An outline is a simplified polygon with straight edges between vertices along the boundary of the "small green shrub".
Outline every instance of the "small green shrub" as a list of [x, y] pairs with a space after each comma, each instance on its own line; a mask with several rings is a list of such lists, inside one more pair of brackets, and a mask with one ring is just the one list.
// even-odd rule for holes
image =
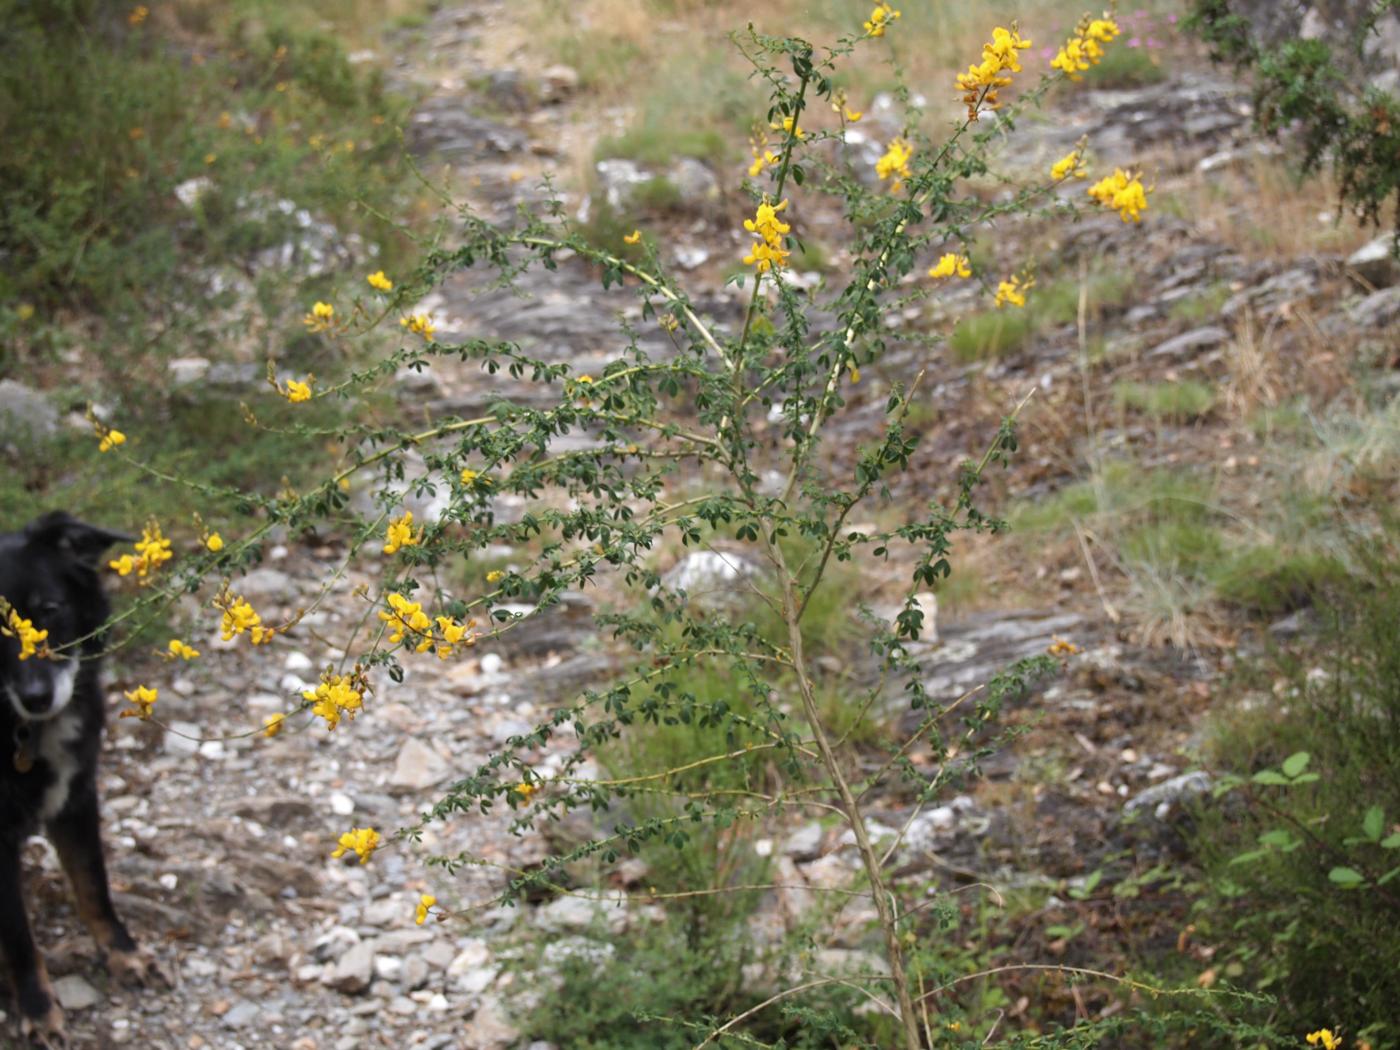
[[1233, 552], [1212, 570], [1211, 575], [1217, 594], [1222, 601], [1251, 613], [1268, 616], [1281, 614], [1310, 604], [1329, 590], [1343, 584], [1347, 578], [1346, 567], [1335, 557], [1315, 551], [1292, 551], [1271, 545], [1257, 545]]
[[1121, 382], [1114, 386], [1115, 399], [1120, 409], [1128, 409], [1140, 412], [1157, 420], [1179, 423], [1188, 423], [1207, 416], [1215, 404], [1215, 393], [1212, 385], [1194, 380], [1157, 383]]
[[1219, 964], [1240, 983], [1279, 996], [1279, 1028], [1301, 1034], [1324, 1026], [1343, 1031], [1350, 1045], [1394, 1046], [1400, 1038], [1394, 1006], [1400, 999], [1400, 891], [1400, 835], [1393, 834], [1400, 814], [1400, 626], [1400, 562], [1384, 540], [1357, 549], [1363, 577], [1325, 605], [1321, 634], [1257, 666], [1238, 689], [1253, 701], [1217, 721], [1208, 756], [1222, 770], [1234, 775], [1220, 786], [1234, 786], [1225, 803], [1204, 806], [1192, 848], [1207, 870], [1209, 891], [1196, 907], [1197, 933], [1223, 946]]

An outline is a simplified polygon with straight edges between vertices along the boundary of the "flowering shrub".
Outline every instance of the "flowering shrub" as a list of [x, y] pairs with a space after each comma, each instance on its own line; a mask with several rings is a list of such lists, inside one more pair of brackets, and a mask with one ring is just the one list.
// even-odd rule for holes
[[[861, 26], [829, 48], [751, 33], [745, 46], [772, 94], [748, 170], [752, 217], [733, 221], [752, 238], [735, 283], [746, 292], [742, 323], [728, 329], [705, 315], [637, 229], [623, 239], [643, 261], [631, 261], [589, 245], [552, 201], [503, 229], [466, 213], [461, 247], [433, 253], [417, 276], [367, 274], [373, 308], [317, 300], [303, 317], [305, 333], [326, 341], [385, 328], [403, 342], [371, 366], [333, 383], [271, 378], [274, 394], [304, 412], [320, 400], [371, 391], [385, 376], [451, 359], [533, 382], [538, 398], [498, 398], [482, 416], [437, 418], [418, 431], [383, 423], [339, 432], [351, 461], [309, 488], [242, 500], [253, 522], [221, 521], [171, 572], [155, 573], [174, 553], [155, 525], [115, 568], [150, 584], [136, 611], [218, 580], [211, 601], [223, 641], [268, 646], [297, 628], [301, 615], [271, 626], [236, 589], [273, 530], [331, 530], [344, 538], [347, 564], [369, 551], [384, 560], [378, 592], [361, 594], [370, 631], [346, 643], [341, 662], [255, 731], [268, 737], [322, 723], [342, 740], [374, 718], [373, 684], [422, 659], [452, 660], [480, 639], [502, 639], [571, 589], [601, 583], [618, 601], [598, 622], [636, 661], [606, 688], [583, 689], [460, 778], [420, 820], [387, 842], [373, 827], [345, 831], [330, 855], [369, 863], [379, 848], [412, 848], [432, 823], [503, 809], [527, 832], [579, 809], [617, 808], [618, 827], [509, 878], [503, 902], [558, 884], [569, 866], [590, 857], [607, 865], [652, 842], [681, 848], [702, 832], [741, 842], [798, 803], [834, 813], [854, 842], [863, 881], [851, 892], [870, 902], [887, 972], [782, 987], [764, 1006], [813, 988], [856, 983], [877, 1008], [867, 1022], [872, 1039], [913, 1050], [936, 1039], [939, 994], [952, 986], [918, 947], [931, 928], [892, 866], [913, 815], [892, 844], [875, 842], [865, 808], [871, 791], [897, 789], [919, 811], [976, 770], [995, 739], [1001, 705], [1077, 651], [1063, 639], [946, 706], [927, 693], [917, 643], [927, 628], [922, 595], [950, 574], [953, 535], [1004, 528], [978, 506], [984, 477], [1017, 451], [1016, 406], [957, 473], [954, 496], [885, 525], [857, 524], [910, 465], [916, 441], [905, 425], [923, 373], [891, 386], [874, 440], [844, 461], [831, 434], [863, 369], [886, 358], [886, 313], [905, 282], [977, 281], [985, 305], [1022, 307], [1035, 292], [1035, 275], [979, 273], [968, 257], [970, 232], [992, 216], [1074, 217], [1087, 201], [1140, 221], [1151, 191], [1125, 167], [1080, 193], [1065, 191], [1091, 167], [1082, 146], [1006, 200], [991, 204], [959, 189], [962, 178], [986, 170], [995, 135], [982, 119], [999, 108], [998, 128], [1012, 127], [1020, 101], [1003, 98], [1032, 43], [1017, 27], [994, 27], [979, 59], [942, 89], [965, 104], [966, 116], [943, 143], [930, 142], [912, 119], [875, 164], [873, 192], [823, 149], [862, 115], [834, 84], [842, 58], [898, 31], [899, 10], [878, 3]], [[570, 256], [596, 267], [603, 286], [633, 290], [644, 320], [665, 332], [665, 353], [651, 353], [629, 329], [616, 356], [594, 375], [581, 375], [503, 340], [441, 342], [431, 314], [410, 312], [408, 298], [464, 267], [490, 268], [504, 284], [529, 267], [554, 268]], [[853, 764], [850, 732], [834, 727], [811, 620], [839, 565], [895, 561], [904, 574], [893, 613], [864, 617], [879, 681], [845, 700], [859, 719], [894, 689], [914, 726], [875, 766]], [[659, 573], [658, 553], [722, 545], [763, 567], [746, 584], [769, 614], [764, 627], [712, 613]], [[805, 209], [820, 196], [833, 197], [852, 218], [850, 277], [823, 306], [838, 323], [815, 324], [814, 303], [786, 277]], [[593, 761], [602, 748], [656, 724], [722, 734], [723, 749], [696, 762], [605, 781]], [[1056, 62], [1020, 100], [1033, 102], [1109, 46], [1118, 29], [1108, 17], [1083, 22], [1071, 70]], [[715, 791], [696, 770], [751, 761], [756, 754], [773, 764], [783, 781]], [[418, 492], [448, 497], [438, 517], [420, 522], [405, 505], [404, 458], [412, 449], [428, 467]], [[452, 902], [446, 877], [417, 901], [416, 922], [466, 912], [485, 902]], [[447, 568], [477, 563], [504, 544], [529, 564], [466, 574], [456, 587]], [[686, 673], [719, 672], [734, 686], [733, 700], [706, 699], [685, 685]], [[344, 492], [352, 476], [375, 487], [375, 512], [357, 515]], [[572, 747], [547, 771], [535, 767], [540, 746], [562, 736]], [[98, 425], [107, 451], [141, 465], [138, 439], [120, 446]], [[704, 1026], [704, 1045], [740, 1028], [745, 1014]], [[447, 875], [480, 859], [464, 853], [427, 858]], [[516, 521], [497, 514], [497, 499], [509, 494], [528, 508]], [[155, 691], [129, 693], [138, 718], [151, 718]], [[563, 436], [580, 430], [592, 440], [560, 447]], [[171, 658], [190, 658], [182, 642], [170, 644]], [[306, 426], [308, 445], [325, 436]]]

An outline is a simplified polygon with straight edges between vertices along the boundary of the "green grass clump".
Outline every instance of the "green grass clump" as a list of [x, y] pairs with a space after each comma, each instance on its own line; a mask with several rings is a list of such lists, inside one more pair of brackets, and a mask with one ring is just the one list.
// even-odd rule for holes
[[1235, 550], [1211, 570], [1217, 596], [1227, 604], [1257, 615], [1276, 616], [1308, 605], [1329, 591], [1344, 585], [1348, 578], [1347, 569], [1340, 559], [1329, 554], [1310, 550], [1291, 550], [1272, 545], [1262, 544]]
[[[1400, 816], [1400, 631], [1400, 562], [1396, 558], [1392, 538], [1354, 552], [1364, 569], [1357, 582], [1333, 596], [1324, 609], [1322, 635], [1260, 663], [1246, 681], [1262, 699], [1248, 708], [1237, 708], [1217, 718], [1209, 755], [1213, 768], [1247, 777], [1300, 751], [1310, 754], [1311, 783], [1280, 787], [1258, 783], [1233, 796], [1234, 805], [1205, 806], [1192, 846], [1206, 873], [1208, 890], [1195, 909], [1200, 934], [1225, 947], [1216, 964], [1235, 972], [1237, 984], [1278, 996], [1277, 1019], [1281, 1031], [1310, 1032], [1323, 1024], [1378, 1047], [1400, 1043], [1395, 1004], [1400, 1001], [1400, 941], [1394, 934], [1400, 911], [1392, 881], [1385, 887], [1342, 888], [1330, 875], [1340, 865], [1378, 874], [1395, 868], [1400, 856], [1369, 841], [1362, 831], [1363, 813], [1376, 806], [1383, 836]], [[1302, 837], [1300, 849], [1261, 849], [1260, 835], [1280, 826]]]
[[1115, 384], [1114, 395], [1119, 408], [1140, 412], [1156, 420], [1179, 423], [1191, 422], [1207, 416], [1215, 404], [1216, 396], [1212, 385], [1200, 381], [1184, 380], [1183, 381], [1155, 383], [1123, 382]]
[[1143, 87], [1162, 82], [1168, 76], [1160, 55], [1145, 47], [1129, 48], [1122, 39], [1105, 49], [1102, 59], [1083, 74], [1084, 81], [1093, 88], [1104, 89], [1126, 89]]
[[1004, 308], [972, 314], [959, 320], [949, 339], [949, 347], [954, 357], [959, 363], [966, 364], [980, 360], [996, 359], [1020, 352], [1027, 348], [1036, 332], [1035, 315], [1023, 309]]

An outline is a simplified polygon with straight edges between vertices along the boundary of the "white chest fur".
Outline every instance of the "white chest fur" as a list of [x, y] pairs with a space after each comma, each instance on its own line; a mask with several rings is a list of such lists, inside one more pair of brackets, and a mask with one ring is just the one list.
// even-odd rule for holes
[[55, 817], [65, 806], [73, 779], [79, 769], [79, 763], [70, 746], [82, 733], [82, 714], [75, 710], [65, 710], [44, 724], [38, 746], [38, 755], [47, 763], [55, 779], [45, 791], [40, 810], [41, 819], [47, 821]]

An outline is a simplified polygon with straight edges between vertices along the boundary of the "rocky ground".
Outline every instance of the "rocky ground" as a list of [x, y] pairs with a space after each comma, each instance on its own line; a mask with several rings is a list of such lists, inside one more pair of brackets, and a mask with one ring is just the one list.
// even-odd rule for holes
[[[345, 1049], [376, 1046], [546, 1049], [522, 1037], [508, 1007], [518, 981], [500, 956], [509, 931], [535, 927], [578, 949], [601, 906], [575, 896], [512, 909], [493, 905], [510, 870], [540, 860], [547, 847], [540, 834], [511, 835], [505, 816], [462, 818], [429, 831], [422, 852], [470, 852], [484, 862], [447, 879], [401, 847], [384, 848], [367, 868], [328, 857], [338, 833], [353, 825], [391, 829], [413, 820], [449, 781], [529, 726], [578, 683], [605, 677], [614, 659], [591, 633], [583, 595], [462, 662], [414, 664], [403, 685], [381, 684], [366, 716], [331, 733], [313, 724], [268, 740], [243, 733], [316, 677], [356, 614], [353, 573], [334, 584], [330, 600], [257, 664], [226, 651], [217, 662], [160, 671], [167, 730], [126, 720], [113, 727], [102, 783], [114, 884], [127, 922], [179, 980], [177, 992], [121, 990], [109, 983], [76, 919], [51, 850], [32, 842], [33, 912], [77, 1046]], [[930, 693], [949, 700], [1014, 658], [1041, 652], [1057, 636], [1074, 638], [1085, 650], [1067, 675], [1021, 706], [1038, 726], [992, 768], [988, 787], [917, 816], [900, 862], [902, 872], [939, 868], [998, 881], [1077, 878], [1130, 840], [1125, 813], [1148, 825], [1146, 854], [1169, 849], [1173, 802], [1203, 787], [1182, 756], [1234, 647], [1163, 648], [1108, 617], [1080, 570], [1066, 568], [1039, 611], [989, 609], [939, 624], [939, 640], [926, 646]], [[1226, 348], [1239, 326], [1262, 319], [1278, 328], [1277, 352], [1304, 368], [1311, 349], [1342, 332], [1382, 332], [1400, 320], [1400, 288], [1383, 257], [1249, 257], [1216, 240], [1199, 216], [1153, 215], [1151, 245], [1111, 337], [1131, 349], [1119, 374], [1217, 377], [1227, 371]], [[538, 175], [584, 158], [600, 127], [582, 116], [572, 70], [516, 68], [504, 2], [445, 3], [409, 45], [400, 40], [395, 76], [424, 97], [412, 120], [411, 145], [455, 167], [457, 184], [483, 215], [498, 218], [537, 193]], [[1149, 89], [1079, 94], [1063, 120], [1026, 127], [1035, 164], [1087, 134], [1098, 152], [1156, 163], [1158, 190], [1217, 177], [1265, 147], [1250, 138], [1245, 92], [1217, 74], [1187, 66]], [[617, 312], [635, 308], [629, 295], [604, 296], [586, 268], [566, 265], [560, 274], [525, 277], [522, 299], [455, 277], [427, 302], [443, 336], [508, 337], [584, 371], [607, 360]], [[990, 422], [1031, 385], [1040, 391], [1035, 427], [1050, 435], [1056, 413], [1083, 411], [1073, 325], [990, 367], [955, 369], [928, 387], [930, 423], [920, 452], [929, 477], [984, 440]], [[338, 566], [336, 549], [278, 548], [239, 588], [268, 618], [306, 603]], [[778, 881], [790, 887], [838, 885], [855, 871], [854, 849], [813, 822], [762, 844], [778, 857]], [[670, 261], [709, 290], [705, 308], [722, 320], [737, 309], [719, 279], [737, 253], [738, 233], [698, 220], [669, 240]], [[461, 367], [402, 378], [403, 397], [444, 412], [475, 412], [488, 396], [487, 378]], [[1161, 462], [1217, 440], [1196, 430], [1157, 427], [1103, 432], [1099, 440]], [[855, 439], [878, 413], [888, 384], [918, 371], [921, 351], [912, 346], [883, 364], [844, 425]], [[1075, 741], [1077, 762], [1054, 786], [1009, 792], [1050, 734]], [[1067, 470], [1064, 446], [1031, 440], [1017, 478], [1032, 492], [1050, 490]], [[1128, 251], [1143, 232], [1111, 218], [1088, 220], [1067, 236], [1105, 252]], [[699, 202], [712, 200], [735, 175], [692, 162], [672, 178]], [[804, 905], [801, 891], [775, 893], [754, 936], [774, 936]], [[1230, 289], [1219, 311], [1195, 324], [1170, 307], [1215, 283]], [[458, 917], [415, 926], [417, 894], [432, 890]], [[623, 195], [641, 173], [618, 162], [599, 173], [601, 192]], [[873, 808], [877, 837], [903, 825], [911, 811], [894, 799]], [[833, 928], [830, 950], [854, 951], [859, 915]], [[956, 296], [915, 307], [914, 327], [959, 307]], [[645, 909], [607, 906], [609, 923], [648, 921]], [[890, 132], [878, 108], [862, 130], [871, 145]], [[1238, 449], [1230, 458], [1245, 473], [1258, 450]], [[1285, 323], [1305, 310], [1315, 322], [1305, 330]], [[559, 755], [543, 752], [536, 767], [546, 774]], [[189, 639], [202, 649], [219, 650], [217, 638]]]

